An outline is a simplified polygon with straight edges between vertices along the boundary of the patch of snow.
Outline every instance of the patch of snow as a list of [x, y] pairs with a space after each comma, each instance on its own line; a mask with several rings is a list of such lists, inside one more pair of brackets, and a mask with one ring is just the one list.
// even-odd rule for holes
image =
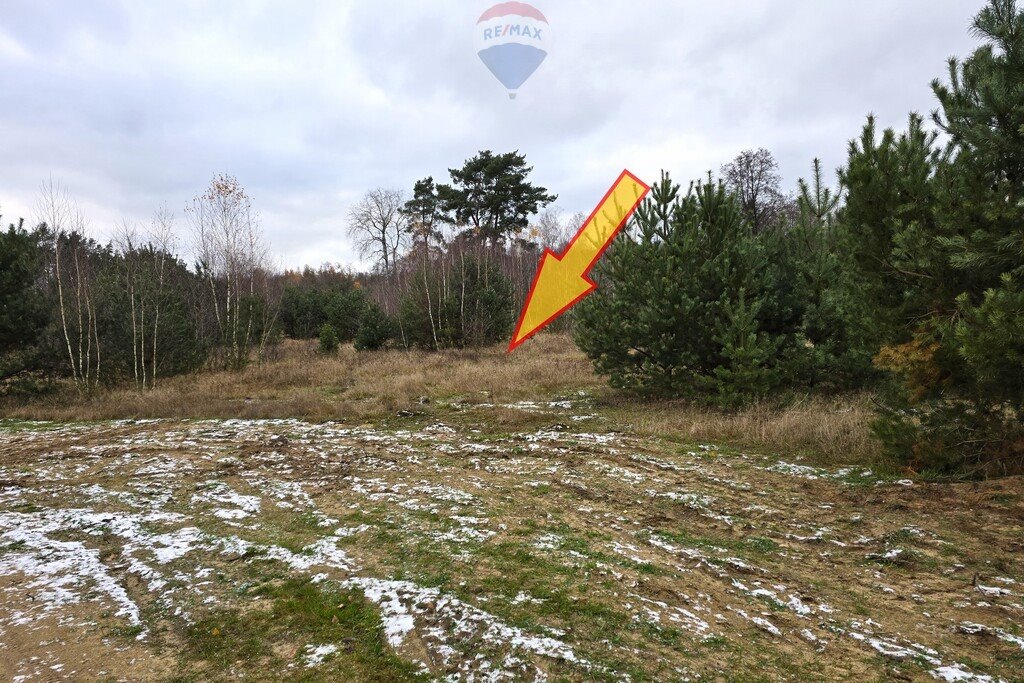
[[934, 678], [952, 683], [994, 683], [995, 679], [988, 675], [976, 674], [965, 669], [958, 662], [951, 665], [941, 666], [931, 670], [929, 672]]
[[318, 666], [324, 662], [326, 658], [334, 654], [338, 651], [337, 645], [331, 644], [325, 644], [316, 646], [312, 645], [307, 645], [304, 657], [306, 668], [312, 668]]
[[750, 616], [743, 610], [729, 607], [742, 617], [750, 621], [763, 630], [775, 636], [781, 636], [782, 634], [778, 628], [768, 620], [758, 616]]
[[993, 635], [1001, 640], [1014, 644], [1024, 651], [1024, 638], [1017, 636], [997, 627], [991, 627], [981, 624], [969, 622], [962, 622], [959, 626], [960, 630], [971, 635], [985, 634]]
[[[456, 668], [451, 677], [469, 680], [481, 677], [487, 680], [516, 679], [536, 671], [522, 655], [530, 654], [559, 659], [589, 668], [589, 662], [578, 657], [570, 646], [556, 638], [532, 635], [516, 627], [505, 624], [489, 613], [433, 588], [424, 588], [412, 582], [353, 576], [341, 585], [361, 588], [367, 599], [378, 605], [382, 614], [386, 639], [392, 647], [401, 648], [407, 636], [419, 623], [421, 631], [433, 637], [421, 641], [445, 667]], [[459, 647], [472, 642], [471, 657], [465, 657], [458, 661], [453, 657]], [[507, 652], [501, 659], [488, 660], [484, 652]]]
[[[0, 512], [1, 539], [4, 544], [13, 544], [16, 550], [8, 549], [0, 558], [0, 576], [20, 573], [32, 578], [23, 587], [30, 590], [37, 598], [36, 617], [22, 613], [10, 614], [5, 623], [27, 623], [59, 609], [64, 605], [90, 600], [93, 593], [105, 595], [116, 607], [115, 616], [124, 616], [134, 626], [141, 626], [139, 607], [100, 559], [100, 550], [86, 547], [83, 542], [57, 540], [48, 535], [73, 527], [82, 517], [95, 523], [95, 519], [89, 520], [87, 510], [62, 510], [37, 513]], [[162, 521], [164, 516], [158, 515], [151, 521]], [[131, 520], [137, 525], [142, 517]]]
[[510, 604], [516, 605], [525, 603], [538, 604], [545, 602], [543, 599], [534, 598], [522, 591], [520, 591], [515, 597], [510, 600]]
[[557, 550], [561, 545], [563, 538], [555, 534], [548, 533], [543, 535], [534, 541], [533, 547], [543, 550]]
[[222, 519], [240, 519], [260, 512], [260, 498], [256, 496], [244, 495], [238, 493], [222, 482], [215, 480], [207, 480], [200, 485], [201, 489], [192, 496], [192, 503], [214, 503], [233, 506], [234, 510], [222, 509], [215, 510], [213, 514]]

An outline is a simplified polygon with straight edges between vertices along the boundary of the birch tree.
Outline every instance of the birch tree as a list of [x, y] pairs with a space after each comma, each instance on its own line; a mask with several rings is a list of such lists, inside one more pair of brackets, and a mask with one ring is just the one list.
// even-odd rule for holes
[[218, 333], [219, 348], [225, 367], [238, 370], [247, 364], [252, 346], [260, 332], [254, 325], [257, 311], [257, 290], [259, 281], [268, 271], [266, 266], [267, 254], [260, 229], [258, 216], [248, 195], [235, 177], [221, 173], [214, 177], [206, 191], [193, 199], [185, 211], [193, 231], [199, 271], [207, 283]]
[[147, 229], [141, 233], [136, 225], [127, 220], [123, 221], [113, 241], [120, 253], [121, 280], [128, 295], [132, 351], [132, 370], [136, 386], [141, 390], [155, 387], [158, 373], [160, 341], [160, 319], [169, 267], [175, 248], [174, 217], [164, 205], [155, 214]]
[[95, 266], [89, 239], [85, 236], [86, 222], [77, 204], [64, 187], [51, 179], [41, 187], [37, 200], [36, 212], [39, 223], [46, 226], [52, 258], [50, 275], [56, 290], [63, 347], [66, 351], [72, 379], [80, 392], [94, 389], [99, 383], [102, 361], [102, 355], [98, 330], [94, 283]]

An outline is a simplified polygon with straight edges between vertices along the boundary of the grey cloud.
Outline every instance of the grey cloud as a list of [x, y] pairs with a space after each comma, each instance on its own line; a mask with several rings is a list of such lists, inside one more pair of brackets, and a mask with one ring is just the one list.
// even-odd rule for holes
[[374, 2], [14, 2], [0, 1], [0, 207], [6, 218], [30, 211], [37, 186], [49, 176], [63, 180], [93, 214], [92, 229], [103, 238], [120, 215], [143, 220], [163, 201], [177, 211], [219, 171], [237, 174], [259, 205], [269, 237], [285, 265], [355, 260], [342, 231], [346, 209], [365, 189], [378, 185], [405, 187], [428, 173], [438, 177], [479, 149], [522, 150], [535, 168], [536, 180], [560, 195], [559, 204], [565, 211], [587, 210], [623, 166], [651, 178], [666, 167], [683, 182], [718, 167], [743, 148], [762, 146], [775, 150], [788, 184], [805, 173], [815, 155], [834, 169], [870, 111], [886, 125], [902, 125], [909, 110], [931, 110], [930, 79], [943, 73], [946, 56], [967, 53], [974, 44], [966, 30], [977, 3], [954, 0], [748, 0], [623, 3], [606, 0], [534, 0], [550, 20], [556, 41], [549, 57], [512, 103], [473, 53], [471, 29], [489, 2], [382, 1]]

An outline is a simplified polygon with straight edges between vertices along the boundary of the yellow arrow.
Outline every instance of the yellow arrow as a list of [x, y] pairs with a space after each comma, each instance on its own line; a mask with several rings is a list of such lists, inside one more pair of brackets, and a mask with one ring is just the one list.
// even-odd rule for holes
[[618, 178], [560, 255], [545, 249], [508, 350], [512, 351], [541, 329], [552, 322], [596, 288], [596, 284], [587, 275], [649, 191], [649, 187], [626, 169]]

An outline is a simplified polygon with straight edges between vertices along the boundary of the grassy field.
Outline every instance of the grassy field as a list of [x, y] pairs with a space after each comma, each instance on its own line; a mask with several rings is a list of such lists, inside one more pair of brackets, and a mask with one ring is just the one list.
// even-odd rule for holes
[[288, 341], [283, 345], [278, 359], [261, 365], [253, 364], [241, 372], [212, 372], [163, 380], [155, 390], [142, 393], [129, 388], [105, 392], [85, 401], [70, 389], [51, 399], [3, 407], [7, 417], [32, 420], [83, 421], [132, 418], [294, 418], [314, 421], [333, 420], [357, 421], [386, 419], [400, 412], [446, 416], [453, 404], [490, 404], [489, 422], [493, 427], [523, 425], [530, 415], [516, 407], [519, 402], [585, 394], [613, 427], [666, 438], [713, 441], [737, 446], [775, 450], [811, 459], [820, 464], [855, 461], [869, 464], [877, 462], [878, 448], [870, 433], [871, 412], [866, 397], [810, 398], [783, 408], [758, 406], [730, 414], [670, 401], [646, 401], [611, 391], [567, 335], [541, 335], [517, 353], [507, 354], [502, 345], [480, 350], [433, 353], [396, 351], [361, 353], [344, 346], [335, 358], [317, 354], [315, 342]]
[[820, 400], [722, 415], [676, 403], [641, 403], [608, 390], [566, 338], [551, 336], [508, 356], [498, 349], [469, 353], [316, 356], [309, 347], [292, 344], [279, 361], [238, 374], [213, 373], [168, 381], [148, 395], [116, 391], [84, 402], [55, 400], [16, 408], [0, 425], [0, 670], [27, 680], [433, 680], [887, 680], [1013, 681], [1023, 668], [1024, 494], [1020, 477], [973, 483], [930, 483], [878, 468], [864, 399]]

